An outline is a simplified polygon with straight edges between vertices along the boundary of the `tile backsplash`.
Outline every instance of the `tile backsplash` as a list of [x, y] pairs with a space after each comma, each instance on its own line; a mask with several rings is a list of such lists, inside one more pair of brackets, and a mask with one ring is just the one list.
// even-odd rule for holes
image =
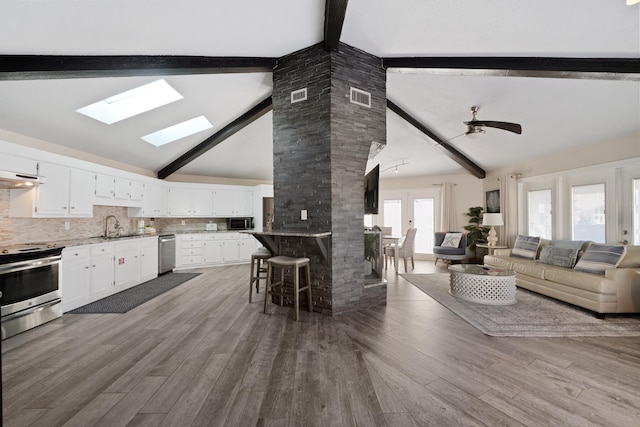
[[[115, 215], [123, 229], [123, 234], [136, 234], [139, 219], [144, 219], [146, 225], [150, 225], [151, 218], [129, 218], [127, 207], [94, 206], [92, 218], [9, 218], [10, 191], [6, 189], [0, 189], [0, 246], [6, 246], [18, 244], [56, 242], [73, 239], [78, 239], [102, 236], [104, 232], [104, 220], [109, 215]], [[184, 232], [205, 230], [205, 223], [215, 222], [220, 225], [219, 229], [226, 226], [226, 219], [218, 218], [156, 218], [153, 225], [158, 233]], [[65, 223], [69, 224], [69, 229], [65, 231]]]

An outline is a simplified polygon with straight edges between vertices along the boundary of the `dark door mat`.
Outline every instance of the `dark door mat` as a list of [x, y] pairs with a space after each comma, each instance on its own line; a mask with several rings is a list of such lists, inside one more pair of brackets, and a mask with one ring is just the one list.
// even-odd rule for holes
[[202, 273], [175, 273], [171, 272], [128, 289], [83, 306], [68, 312], [74, 314], [103, 313], [125, 313], [134, 308], [180, 285], [201, 274]]

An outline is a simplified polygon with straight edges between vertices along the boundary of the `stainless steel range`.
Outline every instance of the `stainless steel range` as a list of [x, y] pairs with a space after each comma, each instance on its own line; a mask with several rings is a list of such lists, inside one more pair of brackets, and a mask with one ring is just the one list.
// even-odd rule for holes
[[60, 271], [62, 247], [51, 247], [51, 245], [26, 245], [0, 248], [0, 279], [1, 321], [1, 340], [55, 319], [62, 316], [60, 282]]

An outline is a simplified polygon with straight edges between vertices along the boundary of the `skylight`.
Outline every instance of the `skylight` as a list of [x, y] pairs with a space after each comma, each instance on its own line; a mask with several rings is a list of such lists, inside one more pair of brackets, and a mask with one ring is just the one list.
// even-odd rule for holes
[[75, 111], [107, 124], [112, 124], [122, 120], [151, 110], [178, 100], [183, 99], [183, 96], [170, 86], [165, 80], [162, 79], [139, 87], [105, 99], [90, 105], [81, 108]]
[[213, 127], [209, 121], [204, 116], [201, 116], [188, 120], [141, 137], [145, 141], [156, 146], [160, 146], [180, 139], [192, 135], [196, 133]]

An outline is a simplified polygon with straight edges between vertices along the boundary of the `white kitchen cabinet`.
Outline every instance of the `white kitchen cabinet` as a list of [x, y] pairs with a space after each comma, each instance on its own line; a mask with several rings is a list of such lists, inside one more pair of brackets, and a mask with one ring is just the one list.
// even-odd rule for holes
[[70, 169], [69, 196], [69, 216], [93, 217], [93, 203], [92, 198], [94, 189], [93, 188], [93, 173], [86, 171], [74, 169]]
[[36, 187], [35, 216], [40, 217], [63, 216], [67, 216], [69, 211], [68, 207], [69, 203], [69, 167], [41, 162], [39, 164], [39, 175], [46, 176], [46, 182]]
[[204, 234], [203, 239], [203, 252], [202, 250], [203, 262], [205, 264], [217, 264], [222, 263], [223, 259], [223, 245], [224, 241], [222, 237], [218, 235], [212, 233], [210, 234]]
[[257, 250], [257, 242], [253, 236], [249, 235], [242, 235], [240, 242], [240, 261], [248, 261], [251, 259], [251, 255]]
[[10, 217], [31, 217], [36, 218], [59, 217], [91, 217], [93, 212], [93, 186], [92, 182], [93, 176], [92, 172], [74, 169], [59, 165], [39, 162], [39, 174], [46, 177], [46, 182], [33, 189], [10, 189]]
[[131, 207], [142, 206], [143, 194], [143, 187], [141, 182], [135, 181], [128, 178], [115, 176], [104, 174], [96, 174], [94, 187], [95, 204], [99, 205], [118, 206]]
[[234, 217], [253, 216], [253, 192], [246, 190], [215, 189], [213, 196], [214, 217]]
[[157, 238], [143, 238], [140, 242], [140, 282], [145, 282], [158, 276], [158, 245]]
[[115, 252], [114, 275], [116, 287], [125, 289], [137, 283], [140, 276], [140, 253], [139, 242], [135, 239], [116, 242], [114, 250]]
[[209, 217], [213, 216], [213, 191], [209, 189], [177, 188], [171, 188], [169, 191], [168, 203], [169, 207], [169, 215], [175, 217], [185, 217], [189, 216], [204, 217]]
[[161, 185], [150, 183], [144, 183], [144, 195], [142, 212], [142, 216], [147, 217], [164, 217], [168, 215], [168, 188]]
[[113, 289], [115, 285], [114, 278], [114, 243], [101, 244], [91, 245], [90, 249], [91, 255], [90, 265], [91, 277], [90, 287], [91, 293], [91, 297], [100, 298], [107, 296], [113, 293]]
[[79, 307], [87, 303], [89, 299], [91, 288], [90, 252], [88, 247], [74, 247], [63, 249], [62, 256], [61, 293], [62, 291], [62, 308], [65, 312]]
[[240, 241], [239, 237], [231, 237], [233, 238], [228, 238], [224, 240], [223, 251], [223, 262], [235, 262], [240, 261], [241, 257], [240, 256]]
[[176, 236], [176, 267], [184, 267], [201, 265], [203, 262], [203, 246], [202, 235], [199, 233], [195, 233], [191, 234], [180, 234]]

